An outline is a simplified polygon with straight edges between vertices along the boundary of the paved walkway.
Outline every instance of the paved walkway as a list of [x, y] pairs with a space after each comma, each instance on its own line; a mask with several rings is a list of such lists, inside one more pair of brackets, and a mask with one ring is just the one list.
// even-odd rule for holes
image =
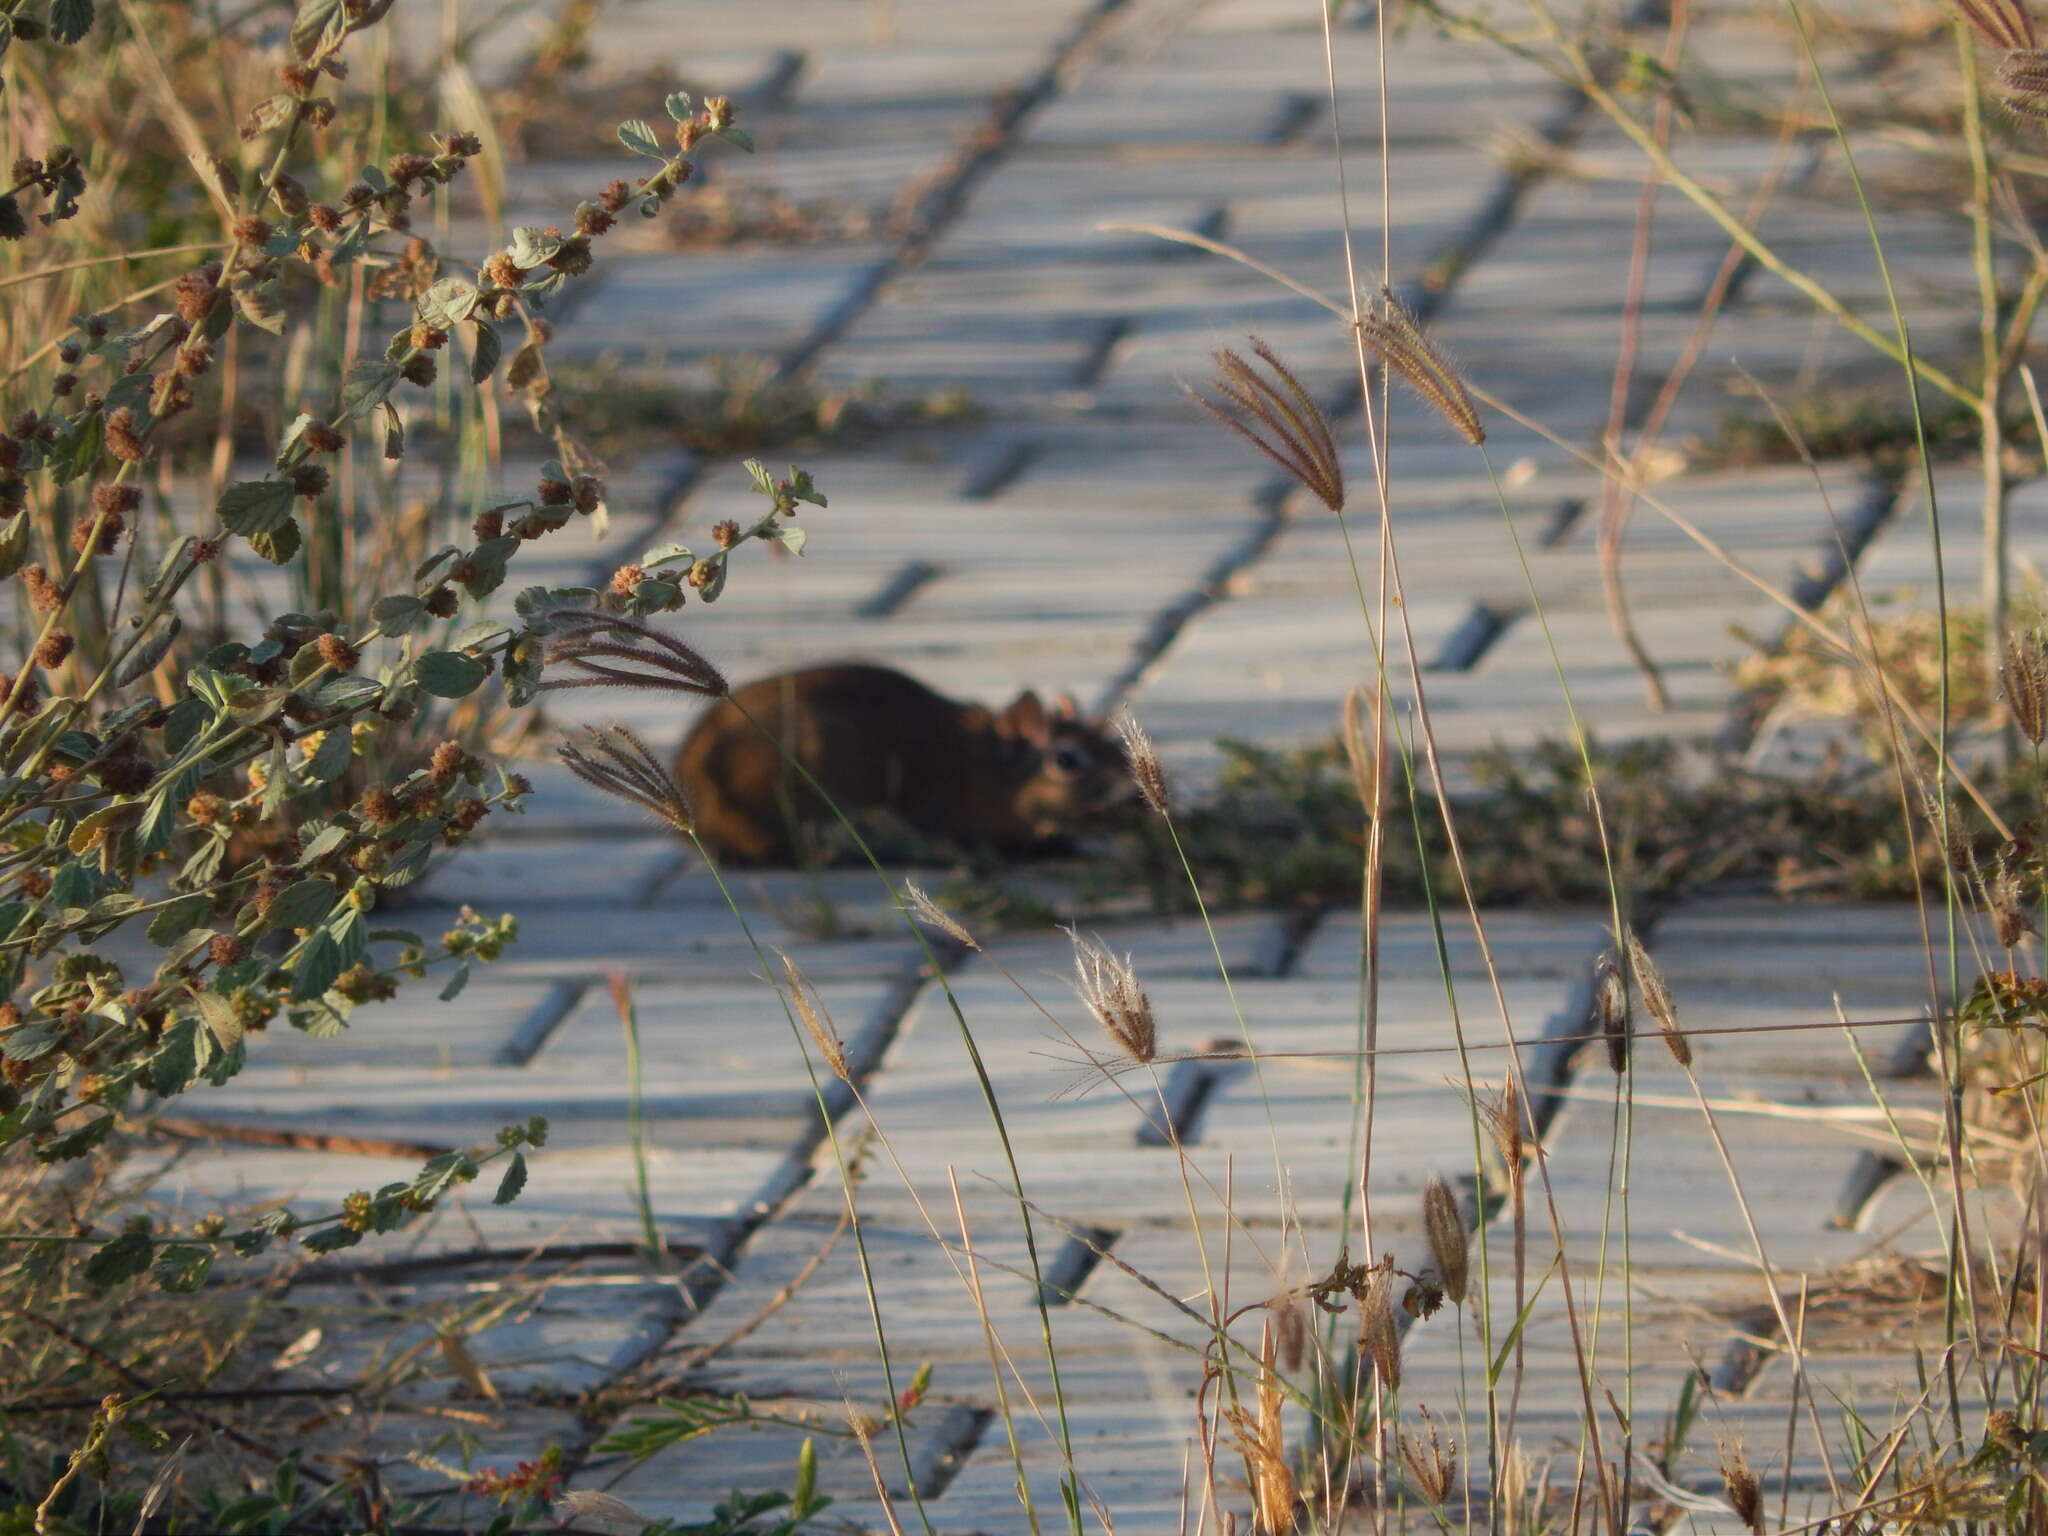
[[[966, 390], [982, 411], [972, 424], [807, 459], [830, 498], [804, 561], [747, 560], [717, 610], [690, 609], [685, 631], [739, 678], [836, 653], [893, 661], [958, 694], [996, 699], [1025, 683], [1135, 707], [1185, 783], [1203, 781], [1219, 734], [1283, 744], [1330, 731], [1342, 692], [1372, 670], [1340, 528], [1187, 406], [1174, 385], [1255, 330], [1343, 410], [1355, 486], [1351, 531], [1369, 556], [1378, 536], [1344, 329], [1243, 267], [1099, 226], [1150, 221], [1207, 230], [1333, 294], [1342, 290], [1322, 41], [1312, 5], [1274, 0], [646, 3], [608, 9], [597, 42], [604, 63], [663, 61], [737, 94], [763, 150], [716, 175], [881, 214], [871, 239], [636, 251], [615, 261], [563, 325], [564, 352], [686, 368], [715, 353], [761, 353], [827, 381]], [[753, 936], [799, 961], [850, 1045], [863, 1103], [832, 1087], [825, 1131], [803, 1054], [730, 913], [674, 844], [547, 768], [532, 816], [434, 873], [411, 925], [428, 928], [462, 904], [523, 914], [523, 942], [454, 1002], [364, 1010], [343, 1041], [267, 1037], [247, 1073], [187, 1107], [214, 1127], [171, 1158], [163, 1187], [180, 1199], [332, 1203], [535, 1112], [555, 1129], [518, 1204], [463, 1203], [292, 1290], [327, 1342], [290, 1379], [350, 1381], [376, 1351], [456, 1330], [502, 1399], [478, 1401], [430, 1350], [376, 1431], [395, 1478], [446, 1486], [406, 1453], [461, 1462], [454, 1407], [482, 1465], [504, 1467], [560, 1441], [579, 1487], [607, 1487], [650, 1516], [700, 1517], [733, 1487], [787, 1486], [801, 1430], [732, 1429], [632, 1466], [591, 1449], [659, 1392], [704, 1387], [819, 1427], [823, 1484], [849, 1527], [884, 1526], [840, 1406], [887, 1401], [834, 1153], [861, 1160], [860, 1219], [901, 1391], [922, 1361], [934, 1368], [904, 1445], [933, 1527], [950, 1535], [1020, 1531], [1019, 1465], [1044, 1529], [1061, 1529], [1057, 1443], [1018, 1206], [949, 1005], [876, 883], [860, 872], [738, 880]], [[1249, 1037], [1267, 1061], [1183, 1066], [1074, 1094], [1075, 1037], [1099, 1044], [1068, 988], [1065, 940], [996, 933], [948, 972], [1005, 1113], [1045, 1269], [1076, 1465], [1089, 1502], [1123, 1533], [1194, 1530], [1203, 1505], [1195, 1435], [1207, 1296], [1247, 1304], [1365, 1244], [1352, 1203], [1358, 924], [1252, 913], [1218, 925], [1243, 1028], [1199, 926], [1130, 922], [1102, 935], [1134, 956], [1173, 1052]], [[1791, 1388], [1741, 1215], [1686, 1080], [1650, 1046], [1638, 1067], [1625, 1277], [1612, 1174], [1613, 1079], [1556, 1038], [1583, 1032], [1603, 914], [1496, 912], [1484, 924], [1542, 1118], [1581, 1326], [1599, 1328], [1600, 1377], [1652, 1447], [1694, 1368], [1716, 1387], [1674, 1479], [1711, 1491], [1716, 1434], [1742, 1431], [1776, 1498]], [[1534, 71], [1436, 36], [1410, 16], [1392, 65], [1392, 274], [1477, 382], [1580, 445], [1605, 422], [1641, 172], [1621, 138]], [[1723, 668], [1786, 618], [1646, 507], [1628, 546], [1629, 585], [1674, 706], [1654, 715], [1607, 627], [1592, 546], [1599, 485], [1567, 452], [1496, 417], [1490, 450], [1578, 706], [1601, 737], [1723, 738], [1734, 702]], [[1890, 1137], [1840, 1033], [1703, 1038], [1699, 1074], [1781, 1283], [1826, 1291], [1843, 1267], [1939, 1246], [1919, 1184], [1884, 1176]], [[1483, 462], [1408, 405], [1396, 410], [1391, 490], [1415, 636], [1442, 744], [1451, 756], [1558, 735], [1566, 713]], [[1717, 899], [1667, 913], [1653, 942], [1692, 1027], [1915, 1016], [1928, 1002], [1912, 912]], [[1450, 1001], [1426, 917], [1396, 915], [1384, 938], [1380, 1035], [1384, 1064], [1372, 1153], [1370, 1244], [1418, 1265], [1421, 1184], [1475, 1169], [1449, 1026], [1462, 1019], [1479, 1081], [1501, 1081], [1503, 1024], [1465, 921], [1452, 919]], [[1655, 490], [1761, 576], [1821, 599], [1836, 515], [1870, 533], [1869, 579], [1924, 587], [1924, 537], [1888, 488], [1838, 464], [1824, 503], [1804, 470], [1684, 471]], [[1777, 389], [1868, 367], [1867, 354], [1766, 273], [1744, 273], [1665, 437], [1710, 430], [1727, 404], [1732, 357]], [[602, 549], [547, 546], [568, 580], [736, 512], [748, 498], [735, 465], [679, 457], [614, 473], [615, 530]], [[1882, 301], [1834, 149], [1795, 144], [1765, 227], [1873, 317]], [[1727, 241], [1666, 192], [1642, 312], [1642, 375], [1654, 386], [1684, 346]], [[1532, 1310], [1519, 1442], [1569, 1480], [1580, 1412], [1561, 1287]], [[1334, 46], [1362, 261], [1377, 267], [1374, 33], [1348, 18]], [[1888, 235], [1924, 337], [1960, 323], [1962, 236], [1936, 218], [1888, 213]], [[1733, 7], [1694, 7], [1692, 47], [1735, 101], [1784, 88], [1786, 42]], [[1403, 1406], [1424, 1403], [1469, 1447], [1475, 1336], [1443, 1314], [1409, 1336]], [[1912, 1338], [1815, 1324], [1814, 1374], [1880, 1410], [1910, 1387]], [[650, 1206], [675, 1259], [656, 1274], [639, 1261], [625, 1043], [602, 978], [629, 975], [639, 1004]], [[1781, 160], [1775, 138], [1735, 127], [1698, 149], [1700, 174], [1741, 207]], [[548, 216], [612, 162], [599, 152], [522, 167], [517, 195]], [[560, 720], [620, 718], [668, 741], [686, 726], [664, 703], [565, 696]], [[1822, 1457], [1802, 1432], [1789, 1465], [1792, 1516], [1827, 1490]], [[877, 1449], [907, 1529], [905, 1460], [888, 1434]], [[1859, 1032], [1877, 1070], [1898, 1061], [1900, 1026]], [[1242, 1515], [1246, 1498], [1225, 1455], [1217, 1496]], [[1500, 1318], [1507, 1236], [1487, 1229]], [[2019, 510], [2021, 545], [2042, 544], [2038, 498]], [[575, 1412], [574, 1393], [610, 1385], [597, 1419]], [[1006, 1440], [989, 1329], [1020, 1442]], [[1830, 51], [1850, 94], [1867, 58]], [[805, 920], [823, 894], [841, 937]], [[1157, 1131], [1167, 1105], [1187, 1161]]]

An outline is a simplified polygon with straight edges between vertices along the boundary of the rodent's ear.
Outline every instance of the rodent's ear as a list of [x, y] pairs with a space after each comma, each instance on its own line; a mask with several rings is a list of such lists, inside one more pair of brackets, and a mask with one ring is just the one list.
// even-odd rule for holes
[[1054, 712], [1055, 718], [1066, 721], [1077, 721], [1080, 717], [1078, 704], [1073, 694], [1069, 692], [1063, 692], [1055, 697]]
[[999, 727], [1004, 734], [1018, 737], [1035, 745], [1042, 746], [1049, 742], [1051, 731], [1048, 715], [1039, 697], [1034, 691], [1027, 690], [1018, 696], [1000, 717]]

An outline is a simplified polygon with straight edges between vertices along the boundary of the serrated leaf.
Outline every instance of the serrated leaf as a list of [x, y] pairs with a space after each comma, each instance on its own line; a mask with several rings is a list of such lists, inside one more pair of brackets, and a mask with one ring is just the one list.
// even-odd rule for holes
[[224, 1049], [230, 1048], [244, 1037], [245, 1026], [229, 999], [212, 990], [203, 990], [194, 994], [194, 1003], [199, 1020], [206, 1028], [212, 1039]]
[[771, 531], [776, 539], [794, 555], [802, 555], [808, 537], [806, 528], [777, 523]]
[[220, 497], [216, 510], [222, 524], [229, 532], [245, 536], [274, 532], [291, 519], [294, 491], [288, 482], [267, 479], [230, 485]]
[[493, 1205], [505, 1205], [513, 1202], [526, 1186], [528, 1172], [524, 1153], [514, 1151], [493, 1198]]
[[164, 1291], [172, 1293], [186, 1293], [197, 1291], [204, 1283], [213, 1267], [216, 1250], [210, 1245], [190, 1243], [173, 1243], [165, 1247], [157, 1257], [153, 1269], [154, 1278]]
[[292, 986], [290, 995], [292, 1002], [305, 1002], [317, 999], [331, 987], [343, 969], [337, 945], [325, 929], [315, 932], [302, 948], [292, 971]]
[[495, 371], [502, 356], [502, 344], [496, 328], [486, 321], [479, 319], [474, 323], [474, 342], [469, 374], [473, 382], [479, 384], [490, 378]]
[[563, 242], [559, 235], [550, 235], [546, 229], [536, 226], [520, 226], [515, 229], [507, 251], [513, 261], [524, 270], [533, 270], [543, 267], [559, 253]]
[[347, 17], [342, 0], [303, 0], [291, 26], [290, 39], [293, 51], [300, 60], [309, 59], [339, 41], [346, 31]]
[[381, 406], [385, 419], [383, 455], [388, 462], [403, 459], [405, 448], [405, 430], [404, 421], [397, 408], [391, 401], [385, 400]]
[[189, 1017], [175, 1021], [165, 1032], [162, 1043], [149, 1059], [150, 1083], [153, 1092], [160, 1098], [168, 1098], [184, 1091], [191, 1083], [199, 1068], [197, 1053], [199, 1022]]
[[26, 510], [15, 514], [0, 531], [0, 581], [10, 577], [18, 571], [27, 558], [29, 530]]
[[398, 594], [378, 599], [371, 607], [371, 617], [385, 634], [395, 637], [402, 637], [425, 625], [431, 617], [418, 599], [407, 594]]
[[667, 155], [658, 136], [652, 126], [644, 120], [635, 118], [622, 122], [617, 129], [617, 135], [621, 143], [631, 151], [658, 160], [666, 161]]
[[400, 370], [388, 360], [372, 359], [359, 362], [349, 372], [340, 390], [340, 403], [344, 417], [353, 419], [366, 414], [384, 401], [400, 378]]
[[270, 532], [250, 536], [248, 542], [252, 551], [271, 564], [281, 566], [290, 562], [298, 553], [302, 545], [301, 531], [295, 519], [289, 517], [281, 526]]
[[318, 783], [331, 783], [347, 770], [353, 755], [352, 734], [345, 723], [327, 730], [318, 748], [306, 764], [304, 771], [307, 778]]
[[449, 980], [438, 995], [440, 1001], [446, 1002], [454, 1000], [466, 987], [470, 979], [471, 965], [465, 961], [458, 964]]
[[148, 939], [160, 947], [168, 945], [207, 920], [213, 912], [213, 899], [207, 895], [193, 894], [173, 900], [156, 914], [146, 929]]
[[156, 1247], [145, 1228], [127, 1230], [95, 1251], [83, 1266], [83, 1275], [88, 1284], [103, 1289], [135, 1277], [147, 1271]]
[[539, 375], [542, 355], [540, 343], [536, 340], [529, 340], [516, 351], [507, 369], [506, 379], [509, 386], [515, 389], [522, 389]]
[[749, 133], [739, 128], [730, 127], [713, 130], [715, 136], [748, 153], [753, 153], [755, 149], [755, 142]]
[[92, 28], [95, 18], [95, 0], [54, 0], [50, 16], [51, 34], [61, 43], [72, 44], [82, 40]]
[[419, 300], [417, 307], [420, 318], [429, 325], [439, 330], [452, 331], [459, 323], [470, 318], [476, 307], [479, 292], [474, 285], [459, 277], [447, 277], [435, 282]]
[[350, 834], [346, 827], [330, 825], [324, 828], [305, 844], [299, 861], [302, 865], [309, 864], [335, 851], [347, 842]]
[[236, 287], [231, 294], [237, 311], [247, 323], [272, 335], [282, 336], [285, 326], [285, 313], [268, 287]]
[[688, 91], [676, 91], [667, 96], [664, 103], [665, 109], [673, 120], [679, 123], [688, 119], [694, 111], [693, 99]]
[[483, 662], [458, 652], [437, 651], [424, 654], [414, 663], [414, 675], [421, 688], [438, 697], [453, 699], [465, 697], [479, 686], [487, 674]]
[[176, 614], [170, 614], [129, 657], [116, 676], [117, 686], [127, 686], [152, 672], [162, 660], [182, 632], [182, 621]]
[[266, 914], [266, 920], [274, 927], [293, 929], [311, 926], [325, 919], [333, 907], [336, 897], [335, 887], [328, 881], [318, 877], [309, 877], [295, 882], [277, 895]]

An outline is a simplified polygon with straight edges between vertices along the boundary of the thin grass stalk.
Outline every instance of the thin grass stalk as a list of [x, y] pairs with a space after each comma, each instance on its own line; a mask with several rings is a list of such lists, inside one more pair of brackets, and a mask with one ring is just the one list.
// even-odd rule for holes
[[979, 1258], [972, 1246], [970, 1231], [954, 1169], [948, 1167], [948, 1180], [966, 1262], [970, 1296], [982, 1325], [1001, 1418], [1015, 1474], [1015, 1487], [1031, 1536], [1040, 1536], [1040, 1529], [1002, 1369], [996, 1332], [986, 1306], [979, 1275]]
[[[1945, 850], [1951, 845], [1951, 802], [1948, 793], [1951, 697], [1947, 591], [1938, 501], [1924, 415], [1917, 386], [1911, 335], [1847, 134], [1818, 61], [1799, 0], [1785, 0], [1822, 105], [1840, 149], [1870, 239], [1898, 339], [1898, 359], [1905, 369], [1922, 487], [1927, 503], [1930, 546], [1935, 578], [1939, 665], [1935, 794], [1938, 845]], [[1945, 1306], [1944, 1371], [1948, 1379], [1952, 1428], [1959, 1440], [1963, 1433], [1961, 1397], [1954, 1352], [1959, 1307], [1964, 1298], [1957, 1284], [1959, 1268], [1962, 1287], [1973, 1288], [1963, 1172], [1961, 1045], [1959, 1032], [1952, 1030], [1945, 1040], [1937, 1031], [1950, 1103], [1947, 1152], [1953, 1189], [1956, 1240], [1951, 1248], [1963, 1256], [1960, 1265], [1951, 1264]], [[1958, 883], [1947, 858], [1943, 860], [1950, 996], [1960, 996], [1958, 927], [1960, 921]]]
[[[693, 830], [684, 833], [696, 850], [747, 941], [764, 978], [776, 994], [809, 1077], [825, 1140], [831, 1149], [840, 1180], [848, 1221], [852, 1230], [881, 1365], [892, 1408], [900, 1400], [895, 1382], [893, 1360], [849, 1167], [809, 1049], [805, 1048], [806, 1033], [776, 977], [769, 957], [723, 877], [719, 865]], [[900, 1411], [891, 1414], [907, 1489], [926, 1536], [936, 1536], [918, 1487]], [[892, 1531], [902, 1536], [865, 1436], [861, 1436], [862, 1447], [868, 1456]]]
[[[1071, 1536], [1081, 1536], [1081, 1491], [1056, 1347], [1053, 1338], [1035, 1232], [1016, 1155], [994, 1086], [963, 1010], [939, 960], [920, 926], [898, 908], [899, 914], [920, 949], [954, 1019], [1001, 1146], [1019, 1210], [1030, 1268], [1034, 1279], [1042, 1339], [1057, 1410], [1064, 1467], [1062, 1490]], [[895, 888], [866, 839], [811, 771], [737, 701], [728, 699], [762, 738], [778, 749], [850, 837], [883, 886], [894, 896]]]
[[661, 1261], [667, 1250], [656, 1225], [651, 1198], [643, 1106], [644, 1079], [636, 1007], [629, 982], [623, 973], [614, 972], [607, 977], [607, 985], [623, 1029], [628, 1081], [628, 1137], [635, 1178], [635, 1202], [644, 1245], [652, 1261]]
[[[1647, 281], [1656, 199], [1661, 179], [1653, 167], [1646, 167], [1637, 199], [1617, 361], [1613, 374], [1603, 443], [1609, 456], [1620, 459], [1632, 378], [1640, 347], [1641, 315]], [[1598, 536], [1598, 554], [1603, 594], [1615, 635], [1642, 678], [1650, 711], [1663, 714], [1671, 703], [1663, 677], [1635, 625], [1622, 579], [1622, 550], [1630, 501], [1612, 481], [1603, 481]], [[1669, 10], [1661, 68], [1663, 85], [1657, 94], [1651, 131], [1657, 142], [1668, 147], [1673, 113], [1673, 84], [1682, 54], [1688, 16], [1685, 0], [1675, 0]]]
[[[2001, 408], [2004, 384], [2000, 338], [2000, 298], [1992, 244], [1992, 185], [1988, 139], [1975, 48], [1969, 28], [1959, 19], [1952, 26], [1959, 52], [1963, 106], [1963, 131], [1971, 168], [1971, 188], [1967, 207], [1972, 237], [1972, 265], [1978, 291], [1980, 352], [1983, 377], [1978, 431], [1983, 483], [1983, 548], [1982, 595], [1990, 642], [1986, 649], [1992, 689], [1997, 688], [1996, 657], [2005, 636], [2008, 606], [2009, 566]], [[2004, 732], [2009, 757], [2017, 739], [2009, 722]]]

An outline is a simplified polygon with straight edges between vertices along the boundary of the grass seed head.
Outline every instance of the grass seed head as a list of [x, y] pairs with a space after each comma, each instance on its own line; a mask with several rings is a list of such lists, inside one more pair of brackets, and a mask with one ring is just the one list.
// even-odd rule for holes
[[1368, 819], [1375, 817], [1384, 795], [1390, 762], [1381, 759], [1378, 727], [1380, 706], [1378, 693], [1364, 684], [1357, 684], [1346, 694], [1343, 707], [1341, 736], [1355, 792]]
[[1404, 1431], [1399, 1439], [1401, 1457], [1416, 1491], [1431, 1507], [1440, 1509], [1448, 1502], [1457, 1483], [1458, 1459], [1456, 1441], [1441, 1435], [1427, 1407], [1417, 1406], [1423, 1427], [1420, 1434], [1412, 1436]]
[[1391, 1277], [1387, 1269], [1374, 1270], [1359, 1297], [1359, 1351], [1372, 1365], [1384, 1387], [1390, 1391], [1398, 1389], [1401, 1377], [1400, 1342]]
[[2048, 635], [2038, 629], [2006, 639], [2000, 670], [2001, 685], [2016, 727], [2029, 741], [2038, 746], [2048, 735]]
[[1993, 87], [1998, 97], [2008, 109], [2019, 115], [2036, 119], [2048, 118], [2048, 52], [2029, 47], [2009, 52], [1996, 68], [1993, 77]]
[[1137, 980], [1129, 958], [1119, 959], [1097, 943], [1073, 935], [1078, 988], [1083, 1002], [1119, 1048], [1136, 1063], [1149, 1063], [1156, 1057], [1156, 1025], [1149, 1000]]
[[1604, 1042], [1611, 1071], [1619, 1077], [1626, 1071], [1629, 1059], [1631, 1025], [1627, 986], [1612, 954], [1602, 956], [1596, 967], [1593, 1003], [1594, 1022]]
[[1232, 349], [1219, 349], [1213, 354], [1219, 371], [1209, 380], [1209, 394], [1187, 385], [1186, 392], [1214, 418], [1252, 444], [1332, 511], [1342, 510], [1346, 497], [1343, 471], [1327, 416], [1294, 374], [1261, 339], [1252, 336], [1249, 345], [1268, 371], [1264, 374]]
[[1760, 1486], [1739, 1443], [1730, 1442], [1722, 1447], [1720, 1465], [1727, 1501], [1740, 1520], [1759, 1536], [1763, 1530], [1763, 1512]]
[[694, 813], [687, 796], [667, 766], [631, 730], [616, 724], [601, 728], [583, 727], [581, 742], [566, 741], [557, 747], [557, 756], [570, 771], [603, 792], [642, 808], [675, 831], [689, 836], [694, 830]]
[[2032, 50], [2036, 41], [2034, 23], [2024, 0], [1956, 0], [1956, 8], [1968, 24], [1991, 46], [2007, 50]]
[[851, 1086], [852, 1078], [843, 1041], [832, 1024], [808, 979], [787, 954], [779, 954], [786, 974], [790, 997], [804, 1028], [835, 1075]]
[[1486, 1097], [1475, 1095], [1475, 1104], [1487, 1131], [1512, 1180], [1519, 1180], [1523, 1173], [1525, 1149], [1523, 1115], [1519, 1090], [1511, 1075], [1505, 1080], [1498, 1094]]
[[536, 690], [543, 692], [589, 687], [620, 687], [658, 690], [721, 698], [730, 692], [724, 676], [699, 653], [676, 638], [638, 620], [588, 610], [565, 609], [548, 613], [547, 621], [559, 636], [547, 647], [546, 665], [570, 668], [573, 675], [541, 681]]
[[1388, 293], [1383, 295], [1378, 311], [1357, 323], [1360, 337], [1391, 375], [1437, 412], [1455, 430], [1475, 447], [1485, 441], [1485, 431], [1476, 408], [1460, 376], [1440, 349], [1425, 335], [1416, 319]]
[[926, 892], [913, 881], [906, 880], [903, 887], [908, 909], [914, 919], [925, 926], [937, 929], [971, 950], [980, 952], [982, 947], [969, 931], [941, 908]]
[[1462, 1305], [1467, 1295], [1469, 1280], [1469, 1233], [1455, 1196], [1447, 1182], [1439, 1175], [1431, 1174], [1421, 1195], [1425, 1234], [1443, 1293], [1455, 1305]]
[[1624, 929], [1624, 946], [1628, 963], [1645, 1006], [1657, 1022], [1667, 1047], [1682, 1067], [1690, 1067], [1693, 1058], [1690, 1044], [1680, 1027], [1672, 995], [1661, 973], [1632, 929]]
[[1117, 716], [1114, 725], [1123, 747], [1133, 780], [1147, 806], [1156, 813], [1164, 816], [1168, 814], [1170, 805], [1164, 772], [1150, 738], [1130, 712], [1126, 709]]

